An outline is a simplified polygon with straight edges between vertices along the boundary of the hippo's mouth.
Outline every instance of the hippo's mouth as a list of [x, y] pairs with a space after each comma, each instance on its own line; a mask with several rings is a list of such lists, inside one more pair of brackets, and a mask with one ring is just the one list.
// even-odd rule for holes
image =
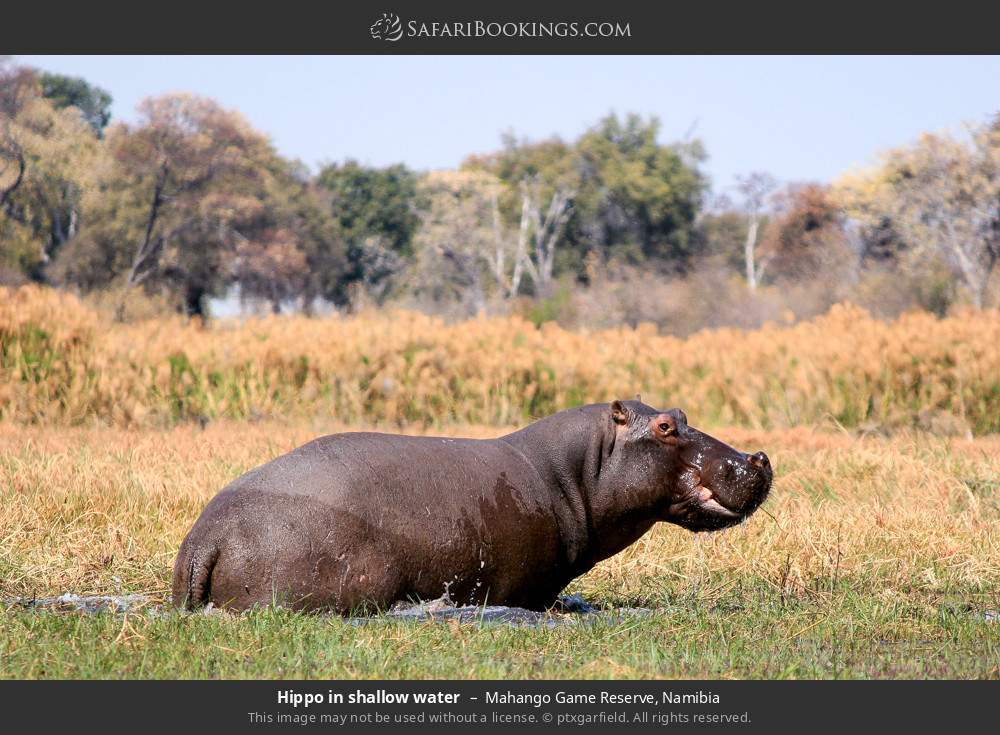
[[[719, 493], [703, 483], [703, 475], [696, 467], [686, 466], [679, 483], [683, 489], [679, 497], [669, 506], [664, 520], [671, 522], [694, 531], [715, 531], [732, 526], [749, 517], [765, 501], [770, 489], [770, 477], [766, 478], [761, 484], [749, 492], [741, 492], [735, 487], [732, 493]], [[739, 505], [733, 506], [734, 499]]]
[[698, 484], [695, 490], [697, 498], [697, 503], [701, 510], [715, 514], [726, 518], [737, 519], [742, 518], [744, 514], [732, 510], [721, 503], [716, 497], [712, 490], [704, 485]]

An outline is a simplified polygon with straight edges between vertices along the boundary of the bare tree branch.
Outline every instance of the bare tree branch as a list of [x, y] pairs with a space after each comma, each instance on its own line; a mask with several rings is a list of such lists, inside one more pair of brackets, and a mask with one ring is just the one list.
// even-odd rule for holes
[[16, 162], [18, 168], [18, 172], [12, 184], [0, 191], [0, 208], [5, 207], [11, 195], [19, 188], [23, 181], [27, 166], [23, 150], [13, 139], [9, 139], [9, 151]]
[[744, 255], [746, 271], [746, 278], [749, 289], [755, 291], [770, 258], [763, 262], [758, 262], [755, 251], [758, 239], [762, 209], [768, 196], [778, 184], [769, 174], [754, 172], [747, 176], [737, 176], [737, 188], [744, 197], [744, 208], [747, 212], [748, 222], [747, 234], [744, 245]]
[[129, 286], [134, 286], [144, 280], [146, 275], [139, 278], [140, 272], [150, 264], [154, 255], [160, 251], [163, 243], [162, 238], [154, 239], [153, 235], [164, 200], [164, 191], [169, 171], [167, 164], [163, 163], [158, 170], [154, 184], [154, 188], [143, 238], [135, 252], [127, 281]]
[[521, 181], [522, 203], [522, 216], [520, 238], [524, 238], [530, 227], [533, 237], [534, 262], [526, 253], [524, 243], [519, 239], [515, 268], [516, 280], [520, 280], [519, 266], [524, 268], [538, 289], [543, 289], [552, 281], [556, 249], [571, 212], [569, 202], [573, 195], [572, 191], [559, 187], [553, 194], [543, 219], [536, 199], [537, 182]]

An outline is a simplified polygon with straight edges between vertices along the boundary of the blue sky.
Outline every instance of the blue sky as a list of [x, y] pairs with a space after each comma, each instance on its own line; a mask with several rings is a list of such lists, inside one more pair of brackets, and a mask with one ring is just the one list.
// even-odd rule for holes
[[1000, 110], [1000, 57], [801, 57], [563, 56], [207, 57], [23, 56], [18, 61], [48, 70], [82, 76], [113, 93], [115, 117], [129, 119], [142, 97], [176, 90], [204, 94], [244, 113], [254, 126], [270, 135], [280, 152], [312, 165], [351, 157], [375, 165], [403, 162], [418, 169], [454, 167], [468, 154], [496, 149], [505, 130], [534, 139], [556, 134], [571, 140], [609, 111], [655, 114], [662, 120], [662, 141], [677, 140], [693, 127], [710, 154], [706, 167], [716, 191], [724, 190], [737, 174], [764, 169], [783, 181], [830, 180], [853, 166], [874, 162], [877, 151], [908, 142], [925, 130], [960, 129], [964, 121], [980, 122]]

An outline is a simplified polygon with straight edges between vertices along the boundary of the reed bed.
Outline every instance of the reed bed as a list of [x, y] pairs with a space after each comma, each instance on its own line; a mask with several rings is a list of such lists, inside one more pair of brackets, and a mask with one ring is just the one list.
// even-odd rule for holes
[[827, 423], [847, 427], [916, 427], [943, 413], [953, 425], [978, 435], [1000, 431], [1000, 312], [968, 310], [940, 319], [924, 312], [906, 314], [891, 322], [879, 321], [855, 306], [839, 305], [821, 317], [791, 325], [769, 324], [758, 330], [713, 329], [683, 339], [657, 333], [651, 325], [595, 331], [568, 331], [551, 322], [538, 327], [521, 317], [480, 318], [453, 324], [411, 311], [373, 312], [342, 318], [272, 317], [241, 322], [219, 320], [207, 325], [173, 316], [130, 324], [116, 324], [71, 295], [37, 287], [0, 291], [0, 420], [22, 424], [165, 426], [187, 421], [276, 418], [295, 419], [325, 418], [399, 427], [459, 424], [510, 425], [576, 405], [639, 394], [650, 404], [682, 407], [705, 424], [770, 429]]

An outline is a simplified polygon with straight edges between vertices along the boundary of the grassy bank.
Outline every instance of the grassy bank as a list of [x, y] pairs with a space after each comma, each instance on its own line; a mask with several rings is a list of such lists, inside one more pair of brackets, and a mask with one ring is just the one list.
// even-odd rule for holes
[[924, 312], [906, 315], [894, 322], [880, 322], [856, 307], [839, 306], [823, 317], [791, 326], [772, 325], [756, 331], [711, 330], [682, 339], [657, 334], [651, 326], [576, 333], [548, 323], [539, 328], [520, 318], [477, 319], [450, 325], [412, 312], [374, 313], [346, 318], [275, 317], [241, 324], [221, 322], [208, 327], [169, 318], [128, 325], [112, 323], [68, 295], [32, 287], [14, 291], [0, 289], [0, 419], [16, 422], [160, 427], [190, 420], [333, 417], [343, 422], [376, 422], [391, 426], [442, 426], [450, 423], [513, 424], [582, 403], [641, 394], [649, 404], [683, 407], [703, 424], [774, 428], [826, 423], [855, 426], [919, 427], [943, 416], [951, 434], [1000, 432], [1000, 311], [969, 311], [942, 320]]
[[1000, 677], [1000, 634], [997, 625], [971, 615], [960, 603], [900, 601], [894, 603], [855, 592], [845, 585], [818, 599], [784, 598], [765, 583], [752, 582], [709, 599], [694, 593], [671, 601], [668, 608], [652, 617], [623, 624], [597, 623], [549, 629], [520, 629], [502, 625], [422, 623], [353, 626], [339, 620], [267, 610], [239, 618], [219, 617], [78, 616], [35, 613], [0, 613], [0, 677], [31, 678], [480, 678], [503, 679], [538, 678], [955, 678]]
[[[0, 611], [0, 677], [496, 677], [872, 677], [1000, 677], [1000, 630], [988, 614], [1000, 609], [1000, 437], [946, 439], [914, 432], [878, 439], [800, 429], [770, 431], [729, 428], [716, 433], [736, 446], [766, 449], [776, 467], [776, 486], [764, 509], [745, 526], [700, 537], [662, 524], [636, 544], [575, 582], [571, 590], [600, 605], [657, 607], [651, 618], [539, 630], [450, 624], [387, 624], [357, 628], [337, 619], [266, 610], [246, 616], [83, 615]], [[320, 433], [347, 428], [328, 421], [186, 424], [163, 430], [0, 426], [0, 596], [139, 592], [163, 598], [177, 545], [209, 497], [237, 474]], [[494, 427], [453, 426], [444, 433], [484, 437], [498, 433]]]

